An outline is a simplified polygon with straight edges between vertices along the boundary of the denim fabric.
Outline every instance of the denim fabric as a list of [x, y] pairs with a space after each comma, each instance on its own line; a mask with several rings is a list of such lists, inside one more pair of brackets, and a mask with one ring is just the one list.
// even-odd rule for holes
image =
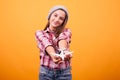
[[71, 69], [71, 67], [69, 67], [65, 69], [50, 69], [44, 66], [41, 66], [40, 69], [39, 76], [39, 80], [72, 80]]

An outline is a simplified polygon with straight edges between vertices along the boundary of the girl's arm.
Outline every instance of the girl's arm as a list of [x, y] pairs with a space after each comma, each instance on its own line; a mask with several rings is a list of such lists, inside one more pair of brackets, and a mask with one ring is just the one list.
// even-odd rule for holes
[[[64, 56], [65, 56], [65, 59], [68, 59], [69, 60], [72, 56], [71, 55], [73, 55], [71, 54], [72, 52], [69, 51], [70, 42], [71, 42], [71, 36], [73, 35], [71, 34], [71, 30], [67, 28], [59, 35], [59, 41], [58, 41], [58, 45], [60, 50], [62, 50], [62, 52], [64, 52], [65, 54]], [[69, 54], [70, 53], [70, 54]]]
[[55, 63], [59, 63], [60, 59], [59, 56], [54, 55], [56, 54], [53, 46], [52, 45], [52, 41], [50, 40], [46, 37], [46, 33], [45, 33], [41, 30], [42, 31], [39, 30], [37, 31], [36, 31], [35, 35], [36, 39], [38, 42], [38, 47], [41, 48], [39, 49], [43, 51], [47, 51], [47, 52]]
[[61, 64], [61, 58], [60, 57], [55, 55], [56, 54], [54, 49], [53, 46], [47, 46], [46, 49], [47, 52], [51, 57], [54, 62], [59, 64], [60, 62]]
[[59, 49], [63, 50], [67, 49], [67, 41], [65, 40], [60, 40], [58, 44], [59, 48]]

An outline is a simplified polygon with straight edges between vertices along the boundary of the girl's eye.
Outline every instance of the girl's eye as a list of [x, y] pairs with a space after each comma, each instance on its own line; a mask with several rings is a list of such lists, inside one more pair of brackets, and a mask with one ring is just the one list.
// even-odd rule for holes
[[57, 14], [53, 15], [56, 17], [57, 17]]
[[60, 17], [60, 20], [64, 20], [64, 18], [62, 17]]

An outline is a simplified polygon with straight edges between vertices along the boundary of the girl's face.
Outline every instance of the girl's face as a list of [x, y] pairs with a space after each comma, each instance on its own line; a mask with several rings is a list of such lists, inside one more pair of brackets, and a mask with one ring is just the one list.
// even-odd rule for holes
[[65, 17], [66, 16], [64, 11], [60, 10], [55, 10], [57, 11], [53, 12], [49, 20], [50, 24], [50, 27], [57, 28], [55, 27], [61, 26], [64, 21]]

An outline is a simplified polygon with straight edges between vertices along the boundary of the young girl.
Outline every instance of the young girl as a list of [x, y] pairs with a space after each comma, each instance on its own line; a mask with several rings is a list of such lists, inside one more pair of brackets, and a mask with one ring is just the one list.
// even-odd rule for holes
[[68, 20], [68, 13], [67, 9], [63, 6], [56, 6], [52, 8], [49, 13], [47, 19], [48, 17], [48, 22], [45, 28], [43, 29], [45, 30], [37, 30], [35, 34], [38, 46], [38, 47], [40, 50], [40, 67], [39, 76], [39, 80], [72, 80], [71, 69], [70, 60], [72, 56], [70, 51], [69, 48], [71, 40], [71, 33], [70, 29], [66, 28], [65, 27], [66, 24]]

